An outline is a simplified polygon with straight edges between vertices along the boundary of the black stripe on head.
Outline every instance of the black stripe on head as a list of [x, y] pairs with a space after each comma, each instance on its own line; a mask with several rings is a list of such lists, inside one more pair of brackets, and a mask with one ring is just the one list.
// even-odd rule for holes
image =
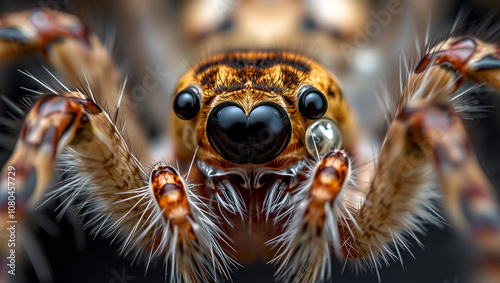
[[212, 67], [209, 71], [205, 72], [198, 81], [201, 87], [205, 89], [212, 89], [216, 87], [217, 85], [217, 79], [219, 71], [219, 67]]
[[225, 54], [220, 57], [208, 61], [199, 65], [195, 69], [195, 73], [198, 75], [215, 66], [224, 65], [236, 69], [242, 69], [250, 67], [257, 69], [266, 69], [278, 65], [286, 65], [307, 74], [311, 69], [310, 65], [302, 60], [299, 60], [295, 58], [290, 58], [283, 53], [277, 52], [273, 53], [267, 53], [263, 55], [252, 58], [244, 58], [245, 56], [240, 53], [229, 53]]
[[302, 81], [299, 77], [295, 69], [289, 68], [282, 68], [281, 73], [281, 79], [284, 87], [289, 89], [293, 89], [298, 87], [302, 82]]

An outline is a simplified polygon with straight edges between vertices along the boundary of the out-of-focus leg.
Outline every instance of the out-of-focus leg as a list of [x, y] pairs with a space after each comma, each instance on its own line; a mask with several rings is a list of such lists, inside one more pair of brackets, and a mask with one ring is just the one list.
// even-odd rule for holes
[[146, 144], [143, 133], [138, 123], [135, 110], [136, 104], [131, 103], [129, 94], [124, 81], [116, 67], [110, 54], [95, 35], [89, 32], [75, 16], [60, 12], [42, 8], [4, 15], [0, 17], [0, 59], [12, 58], [39, 53], [45, 57], [57, 71], [56, 77], [66, 85], [51, 86], [64, 91], [71, 91], [78, 88], [91, 94], [100, 105], [106, 105], [108, 113], [114, 122], [119, 121], [124, 123], [125, 132], [134, 148], [143, 148]]
[[463, 81], [470, 80], [498, 87], [498, 67], [495, 62], [498, 55], [498, 47], [481, 42], [473, 37], [448, 40], [431, 51], [422, 61], [405, 86], [397, 111], [382, 148], [370, 190], [361, 209], [353, 212], [357, 217], [343, 228], [346, 241], [345, 257], [371, 256], [374, 264], [380, 256], [389, 245], [405, 245], [401, 232], [413, 233], [420, 230], [418, 217], [422, 219], [430, 218], [429, 209], [418, 212], [417, 208], [429, 202], [429, 183], [433, 183], [436, 177], [439, 182], [444, 201], [451, 213], [453, 222], [480, 247], [483, 252], [497, 253], [499, 249], [500, 228], [498, 200], [490, 183], [478, 163], [462, 123], [452, 106], [453, 95]]

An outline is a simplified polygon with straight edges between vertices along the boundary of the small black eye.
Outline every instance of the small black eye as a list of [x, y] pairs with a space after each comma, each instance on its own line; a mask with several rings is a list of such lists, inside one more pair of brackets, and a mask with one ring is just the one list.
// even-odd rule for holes
[[174, 112], [176, 116], [183, 120], [188, 120], [193, 118], [197, 115], [200, 110], [200, 101], [199, 97], [196, 92], [196, 91], [192, 86], [183, 90], [178, 93], [174, 100], [173, 107]]
[[326, 113], [328, 106], [326, 98], [320, 91], [314, 88], [309, 87], [300, 95], [298, 104], [299, 112], [306, 118], [312, 120], [316, 120], [321, 118]]

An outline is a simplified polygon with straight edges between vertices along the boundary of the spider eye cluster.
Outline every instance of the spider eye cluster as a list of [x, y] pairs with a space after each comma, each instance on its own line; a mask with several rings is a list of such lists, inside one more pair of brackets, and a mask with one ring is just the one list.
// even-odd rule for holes
[[328, 106], [326, 98], [320, 91], [310, 86], [306, 86], [301, 92], [299, 96], [298, 105], [298, 109], [302, 116], [308, 119], [313, 120], [317, 120], [324, 116], [327, 110]]
[[183, 120], [189, 120], [194, 118], [199, 113], [201, 105], [199, 95], [197, 89], [194, 87], [188, 87], [177, 94], [174, 100], [173, 105], [173, 110], [177, 117]]

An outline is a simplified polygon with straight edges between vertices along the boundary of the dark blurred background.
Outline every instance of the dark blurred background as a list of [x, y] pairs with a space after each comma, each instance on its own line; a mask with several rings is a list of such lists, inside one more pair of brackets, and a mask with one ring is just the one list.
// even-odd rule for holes
[[[360, 61], [342, 62], [334, 42], [352, 40], [349, 29], [357, 25], [361, 27], [370, 19], [369, 12], [382, 10], [388, 1], [358, 1], [352, 17], [346, 17], [347, 24], [324, 20], [315, 6], [302, 1], [207, 1], [202, 4], [195, 1], [96, 1], [73, 0], [5, 1], [1, 0], [0, 12], [4, 13], [41, 6], [76, 14], [105, 41], [113, 36], [112, 52], [122, 73], [131, 76], [130, 88], [140, 84], [149, 67], [159, 67], [170, 75], [157, 89], [150, 91], [147, 99], [141, 100], [139, 115], [150, 139], [152, 148], [161, 152], [161, 143], [166, 129], [170, 98], [177, 79], [196, 59], [214, 50], [256, 44], [281, 47], [282, 41], [272, 36], [267, 37], [257, 23], [265, 20], [255, 19], [255, 27], [244, 20], [254, 16], [250, 10], [263, 6], [268, 2], [281, 2], [283, 15], [276, 12], [269, 28], [287, 21], [296, 22], [298, 31], [286, 30], [287, 42], [283, 45], [294, 45], [293, 38], [297, 37], [300, 49], [314, 44], [314, 55], [341, 77], [345, 76], [348, 91], [353, 78], [349, 75]], [[55, 222], [59, 200], [40, 208], [28, 220], [27, 229], [38, 244], [42, 258], [31, 258], [40, 265], [34, 268], [29, 259], [18, 270], [15, 282], [39, 282], [48, 279], [57, 282], [165, 282], [165, 272], [161, 264], [150, 267], [146, 274], [143, 264], [131, 265], [131, 260], [117, 256], [117, 246], [107, 239], [89, 237], [73, 211]], [[472, 272], [478, 263], [470, 244], [451, 227], [446, 225], [442, 227], [429, 226], [425, 236], [420, 236], [424, 249], [414, 242], [410, 242], [413, 255], [403, 252], [404, 267], [398, 261], [380, 269], [382, 282], [470, 282]], [[492, 31], [492, 40], [500, 39], [500, 2], [496, 0], [446, 0], [442, 1], [400, 1], [413, 12], [415, 36], [422, 35], [428, 18], [432, 18], [433, 27], [431, 32], [438, 32], [440, 27], [450, 27], [458, 15], [465, 32]], [[476, 105], [488, 107], [486, 112], [471, 114], [474, 119], [464, 119], [482, 167], [496, 188], [500, 186], [500, 110], [500, 97], [493, 90], [482, 88], [471, 95]], [[27, 93], [18, 87], [40, 89], [39, 85], [17, 71], [22, 68], [42, 77], [46, 75], [42, 68], [48, 64], [38, 56], [0, 62], [0, 93], [17, 102]], [[263, 262], [236, 269], [233, 275], [233, 282], [273, 282], [273, 267]], [[378, 282], [377, 276], [372, 272], [355, 273], [348, 266], [342, 275], [342, 264], [336, 263], [331, 282]], [[399, 32], [393, 33], [408, 14], [404, 13], [379, 36], [393, 40], [384, 42], [393, 45], [402, 40]], [[1, 140], [3, 146], [0, 164], [4, 164], [15, 139]], [[354, 107], [364, 108], [369, 103], [363, 103], [362, 91], [352, 91]], [[373, 134], [381, 133], [384, 122], [378, 120], [377, 124], [363, 123]], [[374, 67], [386, 67], [391, 60], [386, 58], [386, 54], [376, 53], [383, 59], [382, 64], [373, 63]], [[0, 106], [0, 117], [6, 117], [11, 112], [3, 102]], [[14, 137], [18, 133], [2, 126], [2, 133]], [[246, 37], [257, 28], [258, 40]], [[390, 73], [398, 69], [396, 65], [384, 70]], [[344, 2], [332, 0], [334, 6]], [[409, 40], [414, 40], [414, 35], [407, 34]], [[360, 121], [371, 121], [369, 116]], [[263, 2], [253, 6], [251, 2]], [[26, 249], [35, 249], [32, 244]], [[263, 17], [264, 13], [254, 13]]]

